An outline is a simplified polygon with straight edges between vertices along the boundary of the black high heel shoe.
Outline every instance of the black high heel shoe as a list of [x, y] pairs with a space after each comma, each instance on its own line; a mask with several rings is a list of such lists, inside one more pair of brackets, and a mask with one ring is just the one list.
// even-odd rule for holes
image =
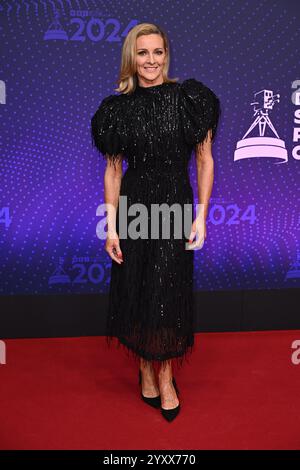
[[[169, 422], [173, 421], [175, 419], [179, 412], [181, 407], [179, 402], [178, 406], [172, 409], [165, 409], [161, 407], [161, 413], [164, 418]], [[175, 379], [173, 377], [172, 381], [173, 385], [178, 396], [179, 396], [179, 390], [176, 383]]]
[[[141, 393], [141, 397], [144, 402], [151, 406], [155, 408], [160, 408], [161, 406], [161, 398], [159, 394], [157, 397], [146, 397]], [[141, 370], [139, 370], [139, 382], [140, 386], [142, 382], [142, 377]]]

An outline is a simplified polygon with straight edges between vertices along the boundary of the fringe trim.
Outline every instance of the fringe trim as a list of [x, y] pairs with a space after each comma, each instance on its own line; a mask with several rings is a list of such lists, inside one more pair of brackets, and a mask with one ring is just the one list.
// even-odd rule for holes
[[140, 360], [143, 359], [146, 361], [150, 361], [157, 372], [158, 372], [161, 366], [163, 369], [171, 362], [173, 367], [174, 367], [178, 370], [182, 368], [185, 363], [190, 363], [189, 361], [192, 355], [195, 350], [195, 344], [194, 333], [192, 339], [192, 343], [189, 345], [181, 352], [169, 354], [167, 353], [163, 356], [159, 358], [152, 356], [148, 354], [143, 351], [137, 351], [135, 347], [131, 344], [123, 337], [106, 336], [106, 344], [109, 351], [111, 347], [115, 347], [119, 350], [120, 349], [125, 352], [128, 358], [133, 361], [138, 367], [140, 364]]
[[183, 81], [181, 85], [181, 104], [183, 113], [182, 118], [183, 129], [187, 143], [193, 148], [196, 145], [201, 148], [208, 136], [208, 133], [211, 129], [211, 140], [214, 141], [221, 113], [221, 108], [219, 99], [212, 90], [199, 81], [192, 78]]
[[90, 129], [92, 146], [97, 148], [100, 153], [102, 153], [104, 160], [111, 161], [114, 165], [123, 158], [123, 154], [126, 150], [128, 137], [126, 131], [125, 108], [125, 102], [122, 95], [110, 95], [103, 99], [100, 105], [91, 120], [91, 125]]
[[110, 131], [100, 134], [95, 117], [92, 118], [90, 132], [91, 130], [91, 143], [92, 147], [97, 149], [103, 156], [103, 160], [107, 161], [111, 161], [115, 168], [116, 167], [116, 163], [122, 161], [123, 157], [122, 153], [123, 149], [120, 142], [120, 136], [116, 133]]

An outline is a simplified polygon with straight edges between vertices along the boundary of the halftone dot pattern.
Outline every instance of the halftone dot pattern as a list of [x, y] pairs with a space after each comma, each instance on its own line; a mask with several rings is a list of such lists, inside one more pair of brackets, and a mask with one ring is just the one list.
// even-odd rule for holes
[[[169, 35], [171, 50], [170, 76], [184, 79], [194, 77], [209, 86], [221, 100], [222, 115], [213, 151], [215, 162], [215, 179], [207, 227], [207, 238], [202, 249], [195, 255], [195, 288], [207, 290], [299, 287], [299, 278], [286, 276], [299, 254], [299, 161], [292, 158], [294, 106], [291, 99], [293, 81], [299, 78], [299, 23], [300, 5], [298, 1], [241, 0], [197, 1], [142, 1], [138, 2], [46, 1], [8, 2], [1, 3], [1, 15], [5, 22], [1, 30], [3, 55], [1, 79], [6, 83], [6, 104], [1, 106], [1, 208], [8, 208], [10, 220], [6, 227], [2, 210], [0, 243], [1, 251], [1, 294], [107, 292], [111, 261], [104, 249], [104, 242], [96, 237], [97, 207], [103, 200], [103, 173], [105, 163], [90, 145], [90, 119], [104, 96], [114, 93], [119, 70], [121, 47], [128, 30], [137, 23], [147, 22], [159, 24]], [[232, 161], [236, 145], [252, 123], [254, 93], [265, 88], [280, 94], [280, 102], [276, 103], [270, 117], [279, 135], [285, 142], [289, 157], [287, 164], [275, 165], [273, 159], [261, 158]], [[43, 39], [57, 15], [64, 34], [61, 39]], [[195, 162], [192, 158], [190, 172], [196, 203], [197, 193]], [[99, 29], [99, 20], [103, 20], [103, 30]]]

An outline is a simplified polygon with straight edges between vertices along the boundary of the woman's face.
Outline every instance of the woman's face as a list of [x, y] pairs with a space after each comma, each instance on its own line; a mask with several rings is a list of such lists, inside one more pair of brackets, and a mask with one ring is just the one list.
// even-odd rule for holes
[[136, 47], [137, 45], [136, 59], [138, 80], [140, 86], [151, 86], [163, 83], [163, 77], [162, 73], [164, 64], [166, 59], [166, 52], [164, 48], [163, 39], [159, 34], [152, 34], [148, 35], [143, 35], [137, 38]]

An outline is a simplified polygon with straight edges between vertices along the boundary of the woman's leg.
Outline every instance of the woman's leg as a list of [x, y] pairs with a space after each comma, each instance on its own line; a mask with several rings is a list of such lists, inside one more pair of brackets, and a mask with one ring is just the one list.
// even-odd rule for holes
[[179, 402], [176, 392], [172, 382], [172, 360], [170, 360], [165, 362], [163, 366], [161, 366], [158, 376], [159, 380], [159, 388], [161, 396], [161, 402], [162, 408], [166, 409], [170, 409], [174, 408], [178, 406]]
[[155, 371], [154, 369], [151, 361], [147, 361], [142, 358], [141, 357], [140, 364], [140, 368], [142, 375], [142, 392], [145, 397], [152, 398], [158, 396], [160, 392], [159, 391], [159, 387], [158, 387], [155, 375]]

